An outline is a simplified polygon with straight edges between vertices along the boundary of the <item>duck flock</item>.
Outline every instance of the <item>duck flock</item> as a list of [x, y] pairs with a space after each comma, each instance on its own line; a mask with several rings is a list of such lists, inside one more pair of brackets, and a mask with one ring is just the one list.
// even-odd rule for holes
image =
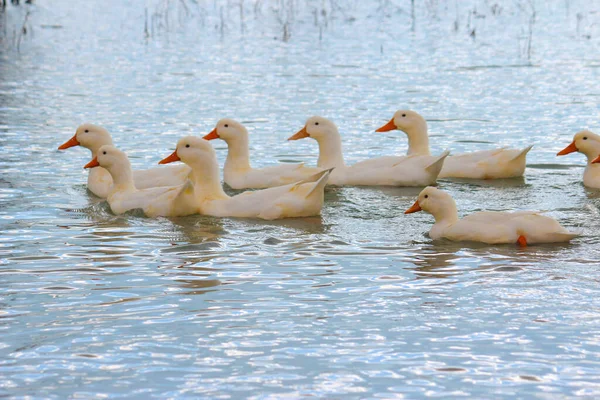
[[[579, 234], [566, 230], [554, 219], [532, 211], [502, 212], [477, 212], [459, 219], [455, 202], [449, 194], [433, 186], [439, 178], [493, 179], [520, 177], [524, 174], [527, 154], [533, 146], [522, 149], [503, 148], [453, 155], [446, 151], [438, 155], [431, 155], [426, 121], [420, 114], [409, 110], [398, 110], [388, 123], [378, 128], [377, 132], [400, 130], [407, 134], [409, 145], [407, 156], [387, 156], [369, 159], [350, 165], [345, 164], [342, 149], [342, 140], [336, 125], [326, 118], [315, 116], [308, 119], [304, 127], [287, 140], [311, 138], [318, 142], [319, 156], [316, 168], [300, 164], [284, 164], [258, 169], [250, 166], [248, 132], [242, 124], [231, 119], [221, 119], [212, 131], [203, 137], [188, 136], [179, 140], [175, 151], [158, 164], [184, 163], [133, 171], [127, 155], [114, 146], [110, 133], [100, 126], [89, 124], [80, 125], [72, 138], [60, 146], [59, 151], [79, 145], [91, 150], [93, 159], [84, 166], [90, 169], [87, 185], [92, 193], [107, 200], [113, 213], [118, 214], [140, 208], [149, 217], [169, 217], [199, 214], [222, 217], [260, 218], [268, 220], [319, 215], [323, 206], [325, 185], [380, 186], [425, 186], [414, 203], [404, 214], [425, 211], [433, 215], [435, 222], [429, 233], [433, 240], [443, 238], [455, 241], [473, 241], [491, 244], [515, 243], [521, 246], [537, 243], [568, 242]], [[580, 152], [588, 157], [583, 179], [584, 186], [600, 189], [600, 136], [587, 130], [575, 134], [574, 141], [556, 155]], [[229, 148], [223, 171], [224, 182], [233, 189], [261, 189], [230, 196], [223, 190], [216, 153], [209, 140], [223, 139]]]

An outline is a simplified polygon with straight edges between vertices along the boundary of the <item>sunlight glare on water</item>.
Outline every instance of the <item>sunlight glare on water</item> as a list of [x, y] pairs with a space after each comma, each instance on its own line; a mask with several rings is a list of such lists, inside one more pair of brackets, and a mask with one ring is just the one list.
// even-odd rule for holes
[[[0, 136], [2, 143], [0, 193], [0, 395], [19, 398], [280, 398], [284, 397], [355, 398], [491, 397], [592, 398], [600, 397], [599, 194], [582, 186], [583, 155], [555, 156], [580, 129], [598, 129], [600, 25], [594, 24], [599, 5], [586, 1], [442, 1], [417, 4], [413, 22], [409, 1], [303, 1], [183, 2], [42, 1], [8, 7], [0, 16]], [[137, 168], [150, 168], [172, 152], [180, 136], [208, 134], [219, 118], [233, 117], [249, 127], [252, 165], [259, 167], [279, 162], [317, 163], [317, 145], [313, 140], [286, 141], [313, 114], [330, 118], [340, 127], [347, 162], [406, 152], [407, 142], [403, 132], [374, 133], [400, 107], [416, 110], [428, 119], [433, 154], [532, 145], [525, 178], [494, 181], [441, 180], [438, 186], [452, 194], [462, 215], [481, 210], [541, 209], [583, 235], [568, 245], [492, 246], [431, 241], [426, 235], [434, 220], [426, 213], [404, 215], [421, 188], [328, 188], [322, 216], [271, 222], [198, 216], [150, 219], [137, 212], [118, 216], [85, 189], [89, 153], [81, 148], [56, 151], [83, 121], [104, 125]], [[214, 141], [221, 164], [226, 156], [226, 144]]]

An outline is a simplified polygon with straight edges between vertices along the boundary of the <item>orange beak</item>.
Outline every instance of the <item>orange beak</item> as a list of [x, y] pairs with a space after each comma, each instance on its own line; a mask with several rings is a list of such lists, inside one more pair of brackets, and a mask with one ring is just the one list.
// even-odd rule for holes
[[306, 128], [306, 126], [305, 126], [295, 134], [287, 139], [290, 140], [296, 140], [308, 137], [310, 136], [307, 131]]
[[385, 132], [393, 130], [396, 130], [397, 128], [394, 122], [394, 121], [393, 117], [388, 123], [382, 126], [375, 131], [378, 132]]
[[422, 211], [422, 209], [419, 204], [417, 199], [411, 207], [404, 212], [404, 214], [408, 214], [416, 212]]
[[215, 127], [212, 131], [203, 137], [203, 139], [207, 140], [211, 140], [220, 138], [220, 137], [217, 132], [217, 128]]
[[557, 156], [560, 156], [579, 151], [575, 143], [575, 141], [574, 141], [562, 150], [557, 153]]
[[80, 145], [80, 144], [77, 139], [75, 134], [72, 138], [58, 147], [59, 150], [63, 150], [68, 148]]
[[100, 166], [100, 164], [98, 162], [97, 157], [95, 157], [83, 167], [86, 169], [91, 168], [92, 168]]
[[600, 163], [600, 155], [593, 160], [592, 161], [591, 163], [593, 164], [594, 163]]
[[177, 150], [175, 150], [172, 154], [165, 158], [160, 161], [159, 164], [165, 164], [175, 162], [180, 160], [179, 156], [177, 154]]

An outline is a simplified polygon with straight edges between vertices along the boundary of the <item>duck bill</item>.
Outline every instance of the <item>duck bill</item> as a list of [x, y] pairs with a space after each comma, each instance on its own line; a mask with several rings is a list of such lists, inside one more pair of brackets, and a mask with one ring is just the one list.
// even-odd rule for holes
[[290, 140], [298, 140], [304, 138], [309, 137], [309, 135], [306, 129], [306, 126], [303, 127], [303, 128], [296, 133], [287, 139]]
[[97, 157], [95, 157], [83, 167], [86, 169], [91, 168], [92, 168], [100, 166], [100, 164], [98, 162]]
[[58, 147], [59, 150], [63, 150], [72, 147], [81, 145], [77, 139], [75, 134], [72, 138]]
[[419, 204], [417, 199], [411, 207], [404, 212], [406, 214], [422, 211], [422, 209]]
[[394, 122], [394, 121], [393, 117], [388, 123], [384, 125], [377, 129], [376, 128], [376, 132], [388, 132], [386, 131], [396, 130], [397, 128]]
[[562, 150], [557, 153], [557, 156], [560, 156], [572, 153], [578, 151], [578, 149], [574, 141]]
[[177, 150], [175, 150], [172, 154], [165, 158], [160, 161], [159, 164], [166, 164], [178, 161], [180, 161], [180, 159], [178, 155], [177, 154]]
[[215, 127], [212, 131], [203, 137], [203, 139], [207, 140], [211, 140], [220, 138], [220, 137], [217, 132], [217, 128]]
[[600, 154], [599, 156], [595, 158], [595, 159], [591, 161], [592, 164], [599, 163], [600, 163]]

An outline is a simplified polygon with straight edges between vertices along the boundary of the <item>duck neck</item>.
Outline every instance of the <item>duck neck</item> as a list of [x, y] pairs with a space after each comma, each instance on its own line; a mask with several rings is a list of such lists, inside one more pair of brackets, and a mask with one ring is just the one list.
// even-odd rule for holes
[[251, 168], [249, 160], [249, 144], [247, 135], [240, 135], [234, 139], [226, 141], [228, 146], [228, 152], [224, 168], [229, 171], [245, 171]]
[[422, 120], [424, 121], [419, 121], [413, 126], [408, 129], [403, 130], [407, 135], [409, 144], [408, 155], [415, 154], [426, 155], [430, 155], [428, 134], [427, 125], [426, 121]]
[[112, 176], [113, 182], [112, 192], [132, 192], [137, 190], [134, 183], [133, 175], [130, 162], [128, 160], [122, 163], [113, 165], [107, 169]]
[[593, 164], [588, 161], [588, 163], [584, 171], [583, 180], [584, 185], [589, 187], [596, 188], [600, 188], [600, 163]]
[[433, 215], [436, 224], [440, 224], [447, 225], [454, 223], [458, 220], [458, 215], [456, 205], [453, 199], [449, 199], [452, 200], [442, 204], [430, 213]]
[[99, 150], [102, 146], [107, 145], [113, 145], [112, 139], [110, 138], [105, 138], [105, 139], [98, 143], [94, 143], [94, 145], [88, 148], [91, 152], [92, 154], [92, 158], [96, 157]]
[[225, 199], [229, 197], [223, 190], [220, 180], [218, 163], [216, 159], [197, 159], [187, 164], [193, 169], [194, 185], [195, 197], [200, 200], [206, 200]]
[[317, 166], [321, 168], [334, 168], [345, 167], [345, 164], [342, 151], [341, 136], [337, 133], [333, 133], [325, 137], [317, 140], [319, 147], [319, 156]]
[[588, 166], [595, 165], [593, 166], [600, 165], [600, 164], [591, 164], [591, 163], [600, 153], [600, 145], [596, 147], [598, 152], [596, 154], [596, 151], [588, 151], [583, 154], [587, 157], [587, 162]]

